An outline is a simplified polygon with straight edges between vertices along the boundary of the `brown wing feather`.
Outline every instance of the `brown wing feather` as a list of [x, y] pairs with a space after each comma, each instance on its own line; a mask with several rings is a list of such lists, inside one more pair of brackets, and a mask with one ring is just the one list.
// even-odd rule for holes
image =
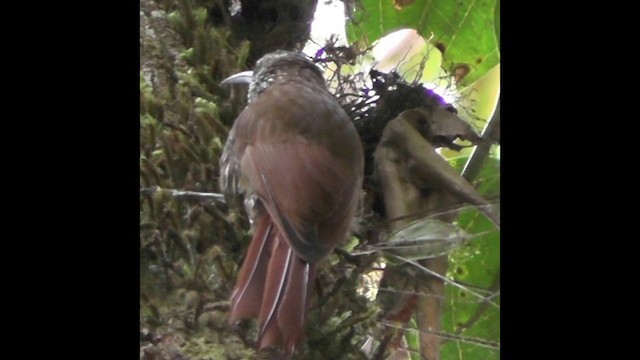
[[242, 161], [243, 173], [247, 175], [252, 189], [263, 201], [265, 207], [296, 252], [307, 261], [316, 262], [327, 255], [339, 241], [343, 240], [351, 221], [358, 188], [357, 178], [348, 174], [353, 171], [334, 159], [329, 152], [316, 145], [293, 141], [284, 143], [270, 144], [258, 143], [247, 148]]

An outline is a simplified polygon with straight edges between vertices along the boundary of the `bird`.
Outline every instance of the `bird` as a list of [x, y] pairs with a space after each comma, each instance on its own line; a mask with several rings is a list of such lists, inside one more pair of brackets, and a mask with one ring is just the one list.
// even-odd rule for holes
[[234, 122], [224, 147], [220, 162], [220, 188], [226, 194], [241, 194], [251, 219], [253, 235], [231, 296], [229, 320], [233, 325], [244, 319], [257, 318], [259, 329], [257, 349], [278, 348], [290, 357], [303, 339], [318, 263], [329, 255], [337, 245], [348, 237], [358, 207], [364, 172], [364, 159], [362, 142], [351, 120], [328, 89], [321, 71], [309, 58], [299, 52], [278, 50], [263, 56], [257, 61], [254, 70], [240, 73], [226, 79], [221, 83], [249, 83], [247, 105]]

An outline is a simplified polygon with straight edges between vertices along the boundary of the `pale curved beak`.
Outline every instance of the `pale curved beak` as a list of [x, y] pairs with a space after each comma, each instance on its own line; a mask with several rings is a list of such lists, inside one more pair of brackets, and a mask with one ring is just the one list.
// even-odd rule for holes
[[245, 71], [233, 75], [225, 79], [220, 83], [222, 84], [249, 84], [252, 82], [253, 76], [253, 71]]

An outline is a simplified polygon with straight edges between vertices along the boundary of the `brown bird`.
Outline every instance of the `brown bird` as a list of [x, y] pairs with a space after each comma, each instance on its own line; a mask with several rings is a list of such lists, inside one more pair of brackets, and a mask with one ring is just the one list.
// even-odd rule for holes
[[302, 54], [286, 51], [275, 51], [258, 60], [254, 73], [247, 72], [232, 76], [222, 83], [249, 82], [248, 105], [237, 118], [230, 132], [221, 161], [221, 188], [227, 193], [243, 193], [253, 221], [253, 236], [231, 298], [230, 322], [235, 323], [242, 319], [258, 317], [260, 327], [258, 349], [273, 347], [283, 349], [290, 356], [302, 339], [317, 263], [328, 255], [338, 243], [346, 238], [356, 209], [363, 176], [363, 151], [360, 139], [350, 119], [328, 90], [320, 69]]

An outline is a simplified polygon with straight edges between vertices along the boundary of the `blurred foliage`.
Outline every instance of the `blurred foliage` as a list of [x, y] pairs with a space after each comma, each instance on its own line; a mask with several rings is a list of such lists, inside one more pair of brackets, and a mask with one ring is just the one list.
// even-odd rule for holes
[[[444, 77], [436, 71], [430, 70], [436, 78], [420, 80], [437, 83], [439, 78], [451, 81], [459, 91], [455, 103], [460, 115], [479, 131], [486, 125], [494, 111], [499, 93], [500, 72], [499, 65], [499, 53], [500, 19], [499, 0], [473, 1], [420, 0], [406, 1], [383, 1], [363, 0], [346, 26], [349, 42], [365, 47], [384, 48], [386, 52], [376, 55], [378, 69], [396, 69], [406, 81], [411, 81], [420, 77], [415, 74], [416, 64], [421, 64], [420, 71], [427, 69], [430, 62], [439, 64], [448, 75]], [[447, 279], [470, 290], [466, 291], [447, 283], [442, 316], [443, 321], [441, 335], [443, 345], [440, 353], [441, 359], [497, 359], [500, 355], [500, 295], [500, 231], [475, 209], [461, 209], [454, 224], [469, 234], [481, 234], [450, 253]], [[494, 147], [474, 184], [479, 193], [493, 203], [499, 205], [500, 193], [500, 170], [499, 151]], [[407, 344], [413, 359], [420, 359], [418, 332], [429, 332], [429, 329], [419, 329], [414, 319], [404, 324]], [[443, 148], [442, 153], [460, 173], [473, 150], [469, 148], [458, 152]], [[428, 42], [427, 46], [409, 36], [398, 36], [400, 28], [417, 30]], [[483, 301], [478, 297], [491, 297], [491, 302]]]
[[368, 46], [389, 33], [402, 28], [411, 28], [416, 30], [442, 53], [444, 69], [453, 74], [457, 69], [468, 68], [468, 74], [463, 80], [463, 84], [469, 84], [477, 80], [500, 62], [500, 56], [498, 48], [499, 25], [499, 0], [462, 0], [458, 1], [442, 0], [383, 1], [375, 0], [361, 0], [363, 11], [357, 12], [347, 26], [349, 42], [361, 42]]

